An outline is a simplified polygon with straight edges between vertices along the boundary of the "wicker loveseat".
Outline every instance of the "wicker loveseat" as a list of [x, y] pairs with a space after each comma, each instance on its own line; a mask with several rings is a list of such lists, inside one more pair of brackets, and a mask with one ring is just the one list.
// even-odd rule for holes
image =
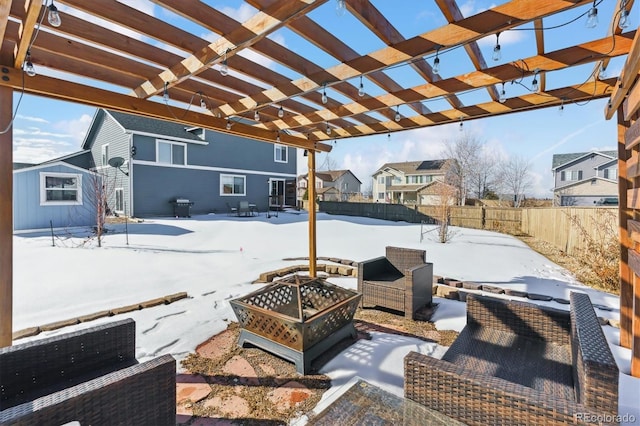
[[537, 306], [533, 304], [472, 295], [467, 296], [467, 324], [441, 361], [412, 351], [405, 358], [405, 396], [415, 401], [469, 425], [508, 424], [529, 425], [572, 424], [615, 423], [618, 403], [618, 369], [588, 296], [581, 293], [571, 293], [570, 312]]
[[127, 319], [83, 330], [0, 349], [0, 425], [60, 425], [76, 421], [83, 425], [176, 425], [176, 363], [172, 355], [164, 355], [143, 363], [138, 363], [135, 358], [135, 324], [133, 320]]
[[433, 263], [425, 263], [426, 251], [420, 250], [386, 246], [386, 256], [360, 262], [358, 268], [358, 292], [362, 293], [361, 307], [373, 307], [377, 306], [403, 312], [407, 318], [414, 318], [416, 311], [432, 302]]

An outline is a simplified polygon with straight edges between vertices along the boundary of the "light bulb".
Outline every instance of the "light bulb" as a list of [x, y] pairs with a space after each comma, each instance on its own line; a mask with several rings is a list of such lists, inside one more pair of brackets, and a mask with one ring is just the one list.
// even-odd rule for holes
[[395, 117], [395, 121], [398, 122], [401, 120], [401, 116], [399, 112], [399, 107], [396, 111]]
[[260, 116], [258, 111], [255, 111], [254, 116], [254, 120], [256, 121], [260, 121]]
[[504, 87], [504, 85], [500, 93], [499, 100], [500, 103], [505, 103], [506, 101], [506, 93]]
[[29, 77], [33, 77], [37, 75], [35, 68], [33, 64], [30, 60], [28, 60], [24, 63], [24, 67], [23, 68], [25, 72]]
[[328, 102], [328, 98], [326, 94], [326, 91], [323, 91], [322, 98], [321, 97], [322, 104], [326, 104]]
[[278, 131], [276, 138], [276, 140], [279, 144], [281, 141], [280, 136]]
[[604, 64], [601, 64], [598, 75], [598, 77], [601, 81], [602, 80], [606, 79], [606, 69], [604, 66]]
[[564, 109], [564, 99], [559, 107], [558, 113], [559, 115], [563, 115]]
[[168, 93], [168, 82], [165, 82], [164, 87], [163, 97], [163, 101], [166, 103], [169, 101], [170, 97]]
[[220, 71], [220, 73], [223, 77], [228, 75], [229, 71], [229, 70], [226, 58], [224, 61], [223, 59], [223, 61], [219, 71]]
[[232, 124], [230, 120], [227, 120], [226, 127], [227, 130], [230, 130], [232, 126]]
[[534, 78], [532, 82], [532, 91], [534, 92], [538, 92], [539, 90], [539, 86], [538, 82], [537, 77], [534, 76]]
[[284, 116], [284, 111], [282, 106], [281, 105], [278, 111], [278, 116], [279, 118], [283, 118]]
[[207, 106], [205, 101], [201, 97], [200, 103], [200, 107], [204, 109], [207, 109]]
[[586, 28], [595, 28], [598, 24], [598, 11], [596, 7], [594, 6], [588, 12], [586, 24], [585, 23]]
[[346, 10], [346, 5], [345, 0], [337, 0], [336, 9], [335, 9], [337, 17], [338, 16], [342, 16], [345, 14]]
[[630, 26], [629, 17], [629, 11], [625, 9], [621, 10], [620, 18], [618, 24], [619, 28], [621, 29], [625, 29], [629, 27]]
[[498, 44], [496, 44], [493, 50], [492, 60], [497, 61], [501, 60], [502, 55], [501, 54], [501, 46]]
[[435, 60], [434, 58], [434, 63], [432, 69], [435, 74], [438, 74], [440, 69], [440, 60], [438, 56], [436, 56]]
[[363, 97], [365, 94], [362, 77], [361, 75], [360, 79], [360, 83], [358, 92], [358, 96]]
[[326, 129], [326, 134], [329, 135], [331, 135], [331, 129], [328, 125], [328, 123]]
[[48, 21], [51, 26], [55, 27], [59, 27], [61, 24], [61, 20], [57, 7], [52, 3], [49, 5], [48, 10]]

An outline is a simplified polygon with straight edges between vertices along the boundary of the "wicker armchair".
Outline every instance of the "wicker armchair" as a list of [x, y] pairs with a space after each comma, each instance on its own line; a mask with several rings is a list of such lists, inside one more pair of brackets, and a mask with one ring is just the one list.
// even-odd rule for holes
[[143, 363], [138, 363], [135, 358], [135, 324], [133, 320], [127, 319], [70, 333], [0, 349], [0, 425], [59, 425], [76, 421], [83, 425], [130, 425], [134, 424], [175, 425], [176, 417], [176, 363], [172, 355], [165, 355]]
[[425, 263], [426, 252], [422, 250], [386, 246], [386, 256], [366, 261], [360, 262], [358, 268], [358, 292], [362, 293], [361, 307], [373, 307], [377, 306], [403, 312], [407, 318], [414, 318], [416, 311], [432, 302], [433, 263]]
[[405, 396], [419, 403], [469, 425], [510, 424], [542, 425], [561, 424], [593, 424], [594, 418], [615, 423], [618, 403], [618, 369], [588, 296], [581, 293], [571, 293], [570, 312], [525, 303], [472, 295], [467, 296], [467, 324], [441, 361], [412, 351], [405, 358]]

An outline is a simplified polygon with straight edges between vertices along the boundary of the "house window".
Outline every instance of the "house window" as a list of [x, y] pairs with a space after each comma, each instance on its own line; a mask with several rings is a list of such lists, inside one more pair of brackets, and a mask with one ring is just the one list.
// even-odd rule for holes
[[186, 144], [158, 140], [156, 147], [156, 161], [160, 163], [178, 165], [186, 165]]
[[610, 169], [604, 169], [604, 178], [607, 179], [616, 180], [617, 178], [617, 169], [613, 168], [608, 168]]
[[220, 196], [242, 196], [246, 195], [246, 177], [241, 175], [220, 175]]
[[385, 194], [384, 192], [380, 192], [379, 194], [378, 192], [378, 197], [376, 198], [380, 199], [384, 199], [385, 198]]
[[399, 177], [393, 177], [392, 182], [393, 185], [398, 185], [402, 184], [402, 179]]
[[582, 174], [583, 176], [582, 170], [567, 170], [561, 172], [561, 181], [575, 181], [582, 180]]
[[78, 174], [64, 173], [52, 173], [42, 172], [40, 175], [40, 205], [82, 205], [82, 175]]
[[300, 188], [306, 188], [307, 186], [307, 182], [305, 180], [301, 180], [303, 181], [300, 181]]
[[287, 146], [275, 144], [274, 147], [274, 161], [277, 162], [285, 163], [288, 161], [287, 156], [288, 150]]
[[109, 145], [107, 144], [103, 145], [102, 144], [101, 151], [102, 161], [102, 165], [104, 166], [108, 165], [109, 157]]
[[384, 184], [385, 182], [385, 177], [383, 176], [379, 176], [378, 179], [378, 184]]
[[124, 192], [123, 188], [116, 188], [115, 191], [115, 211], [118, 212], [123, 213], [124, 211]]
[[322, 188], [322, 182], [316, 182], [316, 188]]

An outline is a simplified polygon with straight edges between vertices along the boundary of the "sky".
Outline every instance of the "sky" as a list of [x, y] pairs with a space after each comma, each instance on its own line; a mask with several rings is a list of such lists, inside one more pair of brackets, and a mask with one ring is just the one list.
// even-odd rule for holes
[[[554, 154], [616, 149], [616, 119], [604, 120], [605, 100], [593, 100], [580, 105], [567, 103], [562, 111], [557, 107], [465, 122], [463, 129], [484, 143], [485, 150], [498, 159], [520, 156], [530, 160], [532, 183], [527, 195], [551, 199], [553, 183], [551, 165]], [[28, 95], [22, 96], [17, 90], [14, 95], [15, 118], [14, 125], [14, 162], [37, 163], [78, 151], [95, 112], [95, 108]], [[339, 169], [350, 169], [363, 183], [362, 191], [370, 187], [372, 174], [386, 162], [443, 159], [444, 147], [460, 137], [459, 123], [435, 127], [334, 141], [332, 153], [318, 155], [316, 162], [318, 171], [330, 164]], [[432, 2], [372, 0], [373, 4], [408, 38], [445, 24], [444, 18]], [[603, 0], [599, 5], [600, 25], [594, 29], [586, 29], [582, 19], [548, 32], [545, 41], [546, 51], [552, 51], [594, 38], [606, 37], [615, 0]], [[324, 23], [334, 35], [350, 40], [352, 48], [362, 55], [384, 47], [383, 42], [371, 43], [371, 37], [354, 38], [353, 33], [369, 31], [351, 15], [335, 17], [334, 2], [329, 1], [308, 16]], [[495, 41], [494, 36], [478, 41], [489, 67], [535, 55], [535, 37], [528, 27], [520, 31], [506, 31], [499, 36], [504, 58], [496, 64], [491, 59], [491, 51]], [[290, 30], [280, 29], [269, 37], [293, 51], [305, 50], [309, 59], [325, 67], [337, 65], [336, 60], [298, 37]], [[212, 42], [217, 36], [170, 13], [164, 12], [148, 0], [122, 0], [127, 4], [151, 14], [155, 14]], [[468, 71], [470, 61], [461, 48], [440, 53], [441, 68], [440, 75], [445, 78]], [[238, 0], [211, 0], [206, 2], [242, 23], [257, 11]], [[547, 73], [547, 89], [565, 85], [567, 76], [578, 76], [576, 81], [586, 81], [594, 69], [594, 65], [583, 65], [567, 71]], [[463, 15], [470, 16], [506, 1], [467, 0], [458, 2]], [[248, 50], [244, 55], [295, 80], [299, 76], [270, 59]], [[411, 85], [425, 83], [408, 67], [398, 67], [387, 71], [390, 76]], [[545, 19], [545, 26], [562, 25], [588, 10], [588, 5], [567, 13], [561, 18]], [[487, 92], [483, 90], [459, 95], [463, 104], [489, 100]], [[507, 96], [526, 93], [524, 86], [531, 83], [526, 78], [519, 84], [506, 84]], [[623, 65], [623, 57], [611, 61], [606, 73], [610, 77], [618, 75]], [[442, 99], [435, 99], [424, 104], [434, 111], [451, 108]], [[306, 162], [299, 149], [298, 174], [307, 173]], [[640, 14], [636, 7], [630, 14], [632, 28], [640, 23]], [[367, 94], [374, 96], [382, 92], [368, 81]], [[347, 102], [341, 94], [328, 89], [329, 96], [337, 100]], [[38, 72], [53, 76], [60, 72], [39, 67]], [[126, 29], [119, 29], [108, 23], [101, 23], [111, 28], [140, 38]], [[399, 109], [404, 116], [412, 113], [405, 105]], [[67, 11], [64, 5], [59, 5], [60, 10]]]
[[[171, 303], [76, 325], [17, 340], [14, 344], [30, 341], [125, 318], [133, 318], [136, 323], [136, 356], [141, 362], [169, 353], [179, 361], [195, 351], [197, 346], [226, 329], [230, 321], [237, 321], [228, 301], [260, 289], [261, 284], [251, 284], [262, 273], [305, 262], [284, 260], [308, 255], [307, 238], [308, 216], [305, 212], [285, 211], [276, 216], [239, 217], [223, 215], [196, 215], [189, 219], [149, 218], [142, 223], [128, 224], [128, 237], [124, 225], [109, 225], [110, 231], [103, 236], [102, 248], [98, 248], [95, 239], [86, 238], [86, 230], [65, 229], [57, 233], [54, 247], [49, 233], [27, 233], [14, 235], [14, 331], [134, 304], [180, 292], [187, 292], [187, 298]], [[571, 291], [588, 293], [593, 303], [610, 307], [610, 311], [596, 309], [597, 316], [619, 319], [619, 297], [583, 286], [569, 272], [536, 252], [514, 237], [493, 232], [452, 227], [453, 238], [445, 244], [438, 244], [436, 226], [428, 226], [425, 239], [420, 241], [421, 225], [366, 218], [327, 215], [320, 212], [317, 217], [317, 256], [361, 261], [382, 256], [386, 245], [426, 250], [427, 261], [433, 263], [434, 274], [474, 282], [568, 299]], [[403, 358], [410, 350], [439, 358], [447, 351], [444, 347], [417, 339], [375, 332], [370, 340], [357, 341], [324, 365], [319, 372], [331, 378], [331, 389], [322, 398], [327, 398], [356, 376], [399, 396], [403, 396]], [[619, 347], [619, 329], [606, 325], [603, 330], [620, 370], [619, 412], [632, 414], [640, 425], [640, 408], [636, 402], [640, 391], [640, 379], [630, 377], [630, 350]], [[438, 304], [432, 319], [438, 330], [462, 330], [466, 321], [464, 302], [434, 297], [434, 303]], [[357, 277], [329, 277], [328, 282], [353, 290], [357, 289]], [[554, 302], [534, 302], [566, 310], [567, 306]]]

